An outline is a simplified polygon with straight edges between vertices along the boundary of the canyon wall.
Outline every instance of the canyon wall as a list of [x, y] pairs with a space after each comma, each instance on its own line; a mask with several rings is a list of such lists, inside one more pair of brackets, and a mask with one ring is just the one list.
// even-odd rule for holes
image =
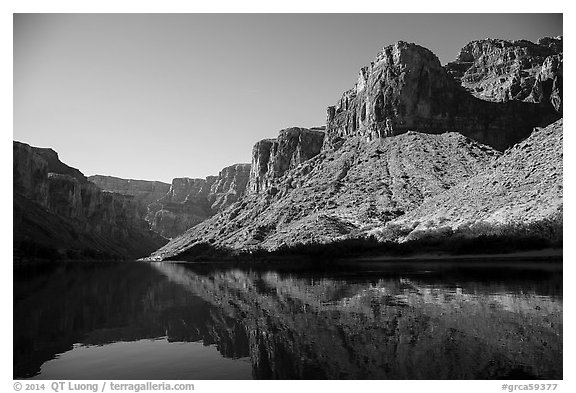
[[[402, 41], [384, 48], [370, 65], [361, 69], [355, 87], [344, 93], [336, 106], [327, 107], [327, 131], [324, 149], [338, 148], [346, 136], [359, 135], [369, 140], [398, 135], [409, 130], [428, 133], [459, 132], [471, 138], [500, 150], [504, 150], [529, 135], [534, 126], [544, 126], [561, 117], [551, 105], [518, 101], [490, 102], [472, 95], [461, 86], [457, 82], [440, 63], [437, 57], [426, 48]], [[466, 74], [460, 78], [466, 80]]]
[[209, 176], [204, 179], [174, 178], [168, 192], [156, 201], [148, 205], [148, 212], [146, 218], [150, 225], [152, 230], [170, 239], [180, 234], [234, 203], [245, 193], [250, 174], [250, 164], [235, 164], [222, 169], [218, 176]]
[[239, 199], [246, 191], [248, 183], [250, 179], [251, 168], [251, 164], [236, 164], [223, 168], [214, 183], [212, 184], [208, 198], [212, 212], [214, 213], [224, 209]]
[[48, 256], [52, 259], [92, 257], [134, 258], [144, 256], [166, 242], [150, 231], [132, 197], [100, 190], [96, 185], [90, 182], [80, 171], [61, 162], [56, 152], [50, 149], [36, 148], [20, 142], [13, 142], [14, 223], [13, 221], [15, 257], [40, 257]]
[[296, 127], [280, 130], [278, 137], [274, 139], [265, 139], [256, 143], [252, 152], [252, 167], [250, 175], [249, 193], [257, 194], [267, 191], [274, 180], [281, 177], [289, 170], [294, 168], [303, 162], [315, 156], [320, 152], [324, 138], [324, 132], [317, 129], [309, 129]]
[[125, 195], [131, 195], [136, 203], [138, 203], [141, 215], [146, 215], [148, 205], [164, 196], [170, 189], [170, 184], [158, 181], [152, 181], [129, 179], [124, 179], [111, 176], [96, 175], [88, 177], [88, 180], [97, 185], [101, 190], [119, 193]]
[[[216, 214], [175, 239], [151, 255], [151, 260], [221, 258], [227, 255], [250, 255], [261, 252], [301, 249], [305, 246], [325, 246], [352, 239], [402, 242], [424, 229], [442, 229], [443, 220], [459, 225], [458, 216], [466, 217], [466, 224], [486, 229], [493, 224], [514, 226], [516, 233], [532, 237], [528, 230], [543, 220], [551, 222], [549, 234], [539, 232], [544, 242], [558, 242], [558, 213], [562, 209], [561, 162], [561, 122], [551, 126], [557, 131], [545, 133], [556, 147], [544, 146], [543, 139], [535, 136], [518, 148], [516, 144], [529, 137], [537, 127], [549, 125], [561, 118], [562, 96], [562, 39], [541, 39], [537, 44], [494, 40], [472, 43], [463, 49], [455, 62], [443, 67], [431, 51], [415, 44], [400, 42], [384, 48], [369, 66], [362, 68], [354, 88], [344, 93], [337, 105], [328, 108], [326, 130], [283, 129], [277, 138], [259, 141], [254, 147], [248, 192], [228, 209]], [[529, 198], [542, 182], [523, 170], [509, 170], [507, 162], [512, 145], [514, 153], [522, 155], [514, 159], [537, 173], [556, 167], [555, 175], [549, 178], [549, 192], [544, 193], [551, 207], [547, 207]], [[444, 210], [461, 212], [438, 218], [424, 206], [441, 206]], [[447, 196], [461, 184], [481, 195]], [[517, 69], [525, 80], [522, 95], [512, 82]], [[486, 183], [492, 171], [503, 171], [508, 180], [493, 175], [496, 186]], [[500, 215], [500, 221], [484, 222], [485, 213]], [[455, 206], [442, 205], [444, 197]], [[480, 229], [470, 236], [485, 235]], [[530, 212], [523, 216], [507, 212]], [[422, 221], [417, 214], [431, 219]]]
[[477, 98], [498, 102], [504, 102], [513, 100], [539, 103], [553, 106], [556, 111], [562, 114], [563, 44], [563, 37], [547, 37], [539, 39], [536, 44], [526, 40], [510, 41], [499, 39], [487, 39], [474, 41], [463, 47], [455, 60], [444, 67], [468, 91]]

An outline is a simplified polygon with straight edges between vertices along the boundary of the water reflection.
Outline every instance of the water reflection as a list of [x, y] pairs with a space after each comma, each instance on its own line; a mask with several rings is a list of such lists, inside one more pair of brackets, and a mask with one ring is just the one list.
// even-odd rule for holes
[[[367, 265], [321, 271], [293, 272], [280, 270], [219, 268], [170, 263], [100, 263], [61, 265], [57, 268], [15, 270], [14, 315], [14, 377], [35, 377], [56, 379], [143, 378], [175, 379], [270, 378], [292, 379], [347, 378], [406, 379], [529, 378], [562, 379], [562, 265], [501, 264], [487, 265], [455, 264]], [[155, 359], [155, 374], [150, 374], [141, 363], [148, 356]], [[207, 370], [216, 368], [224, 372], [214, 376]], [[93, 367], [95, 361], [107, 364], [107, 368]]]

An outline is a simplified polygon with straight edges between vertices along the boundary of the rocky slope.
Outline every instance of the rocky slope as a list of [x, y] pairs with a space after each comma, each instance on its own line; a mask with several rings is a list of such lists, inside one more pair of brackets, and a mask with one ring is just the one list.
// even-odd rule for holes
[[359, 137], [348, 138], [338, 151], [323, 152], [289, 170], [281, 177], [272, 179], [265, 192], [249, 194], [226, 210], [194, 227], [153, 254], [152, 259], [185, 258], [204, 242], [217, 248], [274, 250], [284, 246], [328, 241], [349, 236], [365, 228], [380, 225], [420, 205], [424, 200], [440, 193], [482, 170], [498, 152], [456, 133], [433, 135], [410, 132], [399, 136], [368, 142]]
[[336, 106], [327, 107], [327, 136], [324, 142], [324, 149], [337, 149], [345, 138], [358, 134], [368, 140], [397, 135], [410, 130], [434, 134], [452, 131], [458, 132], [502, 151], [530, 134], [532, 127], [546, 125], [560, 117], [551, 105], [515, 101], [501, 102], [490, 102], [473, 96], [463, 88], [457, 82], [440, 63], [438, 59], [431, 51], [415, 44], [399, 42], [383, 49], [370, 65], [361, 69], [355, 87], [344, 93]]
[[119, 193], [125, 195], [132, 195], [135, 202], [139, 205], [140, 212], [144, 217], [147, 213], [147, 208], [149, 204], [156, 201], [165, 195], [170, 190], [170, 184], [165, 183], [158, 181], [150, 181], [130, 179], [124, 179], [111, 176], [95, 175], [88, 177], [88, 180], [97, 185], [101, 190], [106, 191]]
[[92, 257], [133, 258], [142, 257], [166, 242], [149, 230], [132, 198], [115, 193], [104, 192], [91, 182], [78, 170], [68, 166], [60, 161], [56, 152], [50, 149], [36, 148], [20, 142], [13, 142], [13, 201], [14, 217], [13, 226], [15, 258], [37, 257], [54, 259]]
[[562, 110], [563, 58], [563, 37], [547, 38], [539, 39], [536, 44], [526, 40], [512, 41], [497, 39], [489, 39], [474, 41], [466, 45], [460, 52], [455, 61], [446, 65], [447, 71], [463, 85], [473, 95], [484, 100], [502, 102], [513, 100], [541, 103], [551, 105], [561, 114]]
[[215, 181], [212, 185], [208, 196], [208, 200], [210, 204], [211, 211], [214, 213], [224, 209], [225, 208], [238, 200], [247, 190], [247, 186], [250, 178], [251, 166], [250, 164], [245, 163], [243, 164], [235, 164], [221, 170]]
[[[528, 226], [533, 223], [540, 224], [531, 231], [561, 231], [557, 233], [545, 233], [549, 236], [561, 237], [563, 201], [563, 119], [543, 129], [535, 129], [531, 136], [507, 151], [501, 156], [495, 159], [485, 170], [453, 187], [449, 190], [425, 201], [417, 208], [387, 225], [387, 229], [394, 228], [399, 233], [408, 232], [407, 239], [416, 238], [431, 233], [437, 234], [443, 232], [445, 236], [455, 231], [466, 232], [482, 226], [493, 229], [489, 232], [498, 231], [499, 226], [512, 224]], [[376, 233], [389, 233], [385, 229]]]

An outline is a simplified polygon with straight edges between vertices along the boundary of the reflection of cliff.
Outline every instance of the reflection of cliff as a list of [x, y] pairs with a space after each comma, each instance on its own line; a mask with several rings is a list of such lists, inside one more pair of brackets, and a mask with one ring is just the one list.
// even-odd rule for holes
[[213, 270], [174, 264], [114, 263], [82, 264], [59, 264], [56, 270], [43, 266], [32, 270], [16, 269], [14, 291], [14, 377], [35, 376], [43, 363], [72, 348], [74, 344], [95, 345], [162, 337], [171, 342], [201, 342], [215, 347], [223, 357], [238, 359], [250, 356], [255, 378], [359, 378], [396, 379], [529, 377], [562, 378], [562, 329], [561, 272], [524, 269], [513, 274], [502, 269], [495, 273], [483, 266], [482, 275], [473, 270], [466, 276], [459, 270], [421, 275], [422, 267], [408, 274], [369, 270], [366, 275], [337, 273], [330, 275], [315, 273], [287, 274], [269, 271]]
[[42, 364], [59, 354], [71, 350], [74, 344], [101, 345], [121, 341], [133, 341], [167, 336], [168, 341], [202, 341], [204, 345], [217, 345], [217, 349], [226, 357], [236, 358], [248, 356], [247, 340], [244, 330], [239, 328], [237, 321], [223, 315], [211, 305], [166, 280], [146, 264], [134, 263], [84, 263], [80, 264], [60, 264], [56, 270], [46, 267], [36, 268], [32, 271], [21, 269], [15, 270], [14, 301], [14, 378], [30, 377], [38, 373]]
[[239, 271], [217, 272], [208, 276], [195, 273], [181, 266], [170, 264], [153, 265], [172, 280], [208, 302], [221, 307], [226, 315], [243, 321], [249, 336], [250, 352], [256, 378], [364, 378], [405, 379], [529, 377], [562, 378], [562, 306], [560, 301], [545, 297], [525, 295], [474, 293], [462, 288], [454, 290], [431, 288], [411, 280], [383, 279], [355, 284], [329, 279], [297, 279], [272, 273], [257, 274]]

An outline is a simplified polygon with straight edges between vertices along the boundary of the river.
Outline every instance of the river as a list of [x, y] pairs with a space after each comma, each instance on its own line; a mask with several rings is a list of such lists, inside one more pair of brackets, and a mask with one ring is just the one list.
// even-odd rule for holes
[[483, 262], [457, 261], [443, 262], [363, 262], [351, 260], [341, 264], [314, 269], [291, 269], [287, 267], [253, 267], [176, 263], [110, 262], [82, 262], [14, 268], [14, 378], [66, 379], [425, 379], [562, 379], [563, 327], [562, 264], [558, 262], [503, 261]]

